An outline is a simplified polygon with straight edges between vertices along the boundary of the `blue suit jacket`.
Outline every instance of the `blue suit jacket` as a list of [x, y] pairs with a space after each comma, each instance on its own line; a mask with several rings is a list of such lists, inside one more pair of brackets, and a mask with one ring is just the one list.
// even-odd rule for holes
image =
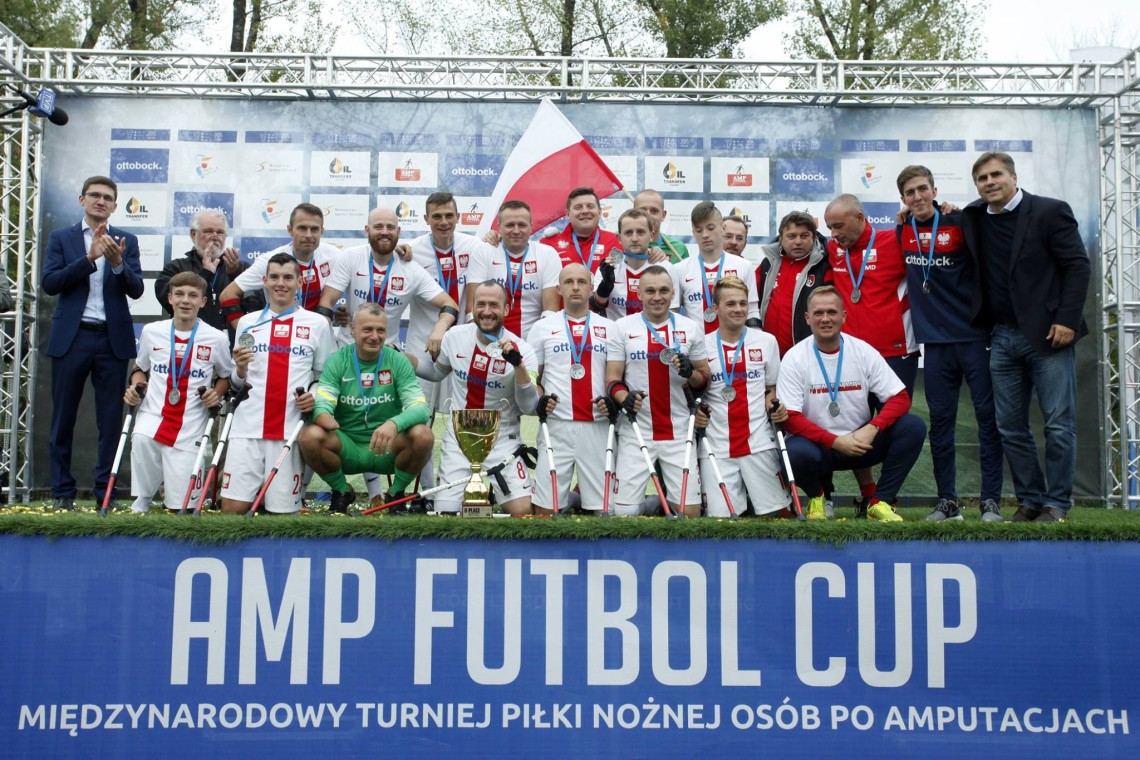
[[[66, 354], [75, 339], [90, 290], [90, 277], [95, 267], [87, 260], [81, 222], [69, 227], [53, 231], [46, 245], [42, 284], [45, 294], [59, 297], [52, 319], [52, 327], [47, 347], [47, 356], [58, 357]], [[124, 269], [117, 275], [106, 262], [103, 280], [103, 292], [108, 335], [115, 357], [125, 360], [135, 357], [136, 353], [133, 325], [127, 298], [138, 299], [144, 291], [138, 242], [134, 235], [109, 226], [108, 234], [126, 239], [123, 257]]]

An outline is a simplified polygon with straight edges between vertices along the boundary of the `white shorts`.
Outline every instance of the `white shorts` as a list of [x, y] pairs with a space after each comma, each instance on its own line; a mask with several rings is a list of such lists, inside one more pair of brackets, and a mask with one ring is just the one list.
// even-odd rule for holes
[[[651, 479], [651, 470], [647, 469], [645, 458], [640, 449], [636, 435], [628, 426], [622, 426], [617, 458], [619, 479], [614, 509], [615, 515], [629, 515], [640, 514], [639, 506], [645, 498], [645, 490]], [[680, 498], [686, 444], [685, 440], [654, 441], [649, 436], [644, 425], [642, 431], [651, 461], [660, 462], [663, 478], [663, 486], [667, 492], [671, 503], [677, 503]], [[689, 506], [701, 504], [701, 481], [695, 445], [690, 453], [690, 469], [686, 499]]]
[[[197, 450], [189, 451], [164, 445], [141, 433], [133, 433], [132, 437], [131, 460], [131, 496], [152, 498], [157, 494], [159, 487], [164, 485], [164, 504], [169, 509], [180, 509], [191, 481], [191, 473], [197, 457]], [[193, 473], [194, 486], [189, 504], [191, 508], [195, 505], [202, 485], [202, 467]]]
[[[284, 441], [238, 438], [231, 438], [226, 455], [226, 466], [221, 478], [221, 495], [225, 498], [252, 503], [284, 448]], [[291, 513], [300, 511], [303, 488], [303, 464], [298, 445], [294, 445], [288, 456], [284, 458], [274, 479], [266, 493], [262, 507], [273, 513]]]
[[[521, 439], [517, 435], [507, 436], [500, 434], [491, 452], [486, 458], [481, 476], [489, 482], [497, 503], [501, 505], [517, 498], [530, 497], [534, 491], [529, 471], [521, 458], [516, 456], [503, 467], [501, 474], [507, 484], [507, 491], [503, 492], [496, 477], [488, 474], [487, 470], [499, 464], [520, 445]], [[441, 450], [440, 477], [441, 484], [460, 480], [471, 475], [471, 462], [460, 452], [452, 427], [448, 424]], [[463, 498], [463, 486], [457, 486], [434, 495], [435, 512], [459, 512]]]
[[[733, 508], [739, 516], [747, 506], [747, 499], [751, 499], [753, 509], [758, 516], [786, 508], [790, 502], [790, 494], [780, 479], [782, 464], [778, 449], [769, 449], [739, 458], [717, 457], [716, 461], [732, 501]], [[701, 458], [701, 469], [707, 501], [707, 515], [711, 517], [729, 517], [730, 513], [708, 458]]]
[[[583, 510], [598, 511], [602, 510], [605, 467], [605, 458], [609, 421], [592, 422], [548, 419], [547, 423], [551, 440], [557, 477], [559, 510], [568, 509], [572, 479], [576, 473]], [[538, 452], [535, 471], [534, 505], [548, 509], [553, 507], [550, 468], [545, 443], [540, 427], [536, 444]]]

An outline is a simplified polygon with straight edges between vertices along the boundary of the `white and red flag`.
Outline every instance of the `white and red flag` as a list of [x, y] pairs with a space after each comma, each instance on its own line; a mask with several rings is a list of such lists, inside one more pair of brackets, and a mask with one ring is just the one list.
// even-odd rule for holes
[[601, 200], [623, 189], [622, 183], [569, 121], [549, 99], [543, 99], [531, 122], [509, 156], [500, 174], [492, 196], [491, 213], [486, 214], [476, 234], [480, 236], [489, 229], [497, 229], [497, 210], [505, 200], [523, 200], [531, 207], [533, 227], [536, 231], [566, 215], [566, 196], [574, 187], [592, 186]]

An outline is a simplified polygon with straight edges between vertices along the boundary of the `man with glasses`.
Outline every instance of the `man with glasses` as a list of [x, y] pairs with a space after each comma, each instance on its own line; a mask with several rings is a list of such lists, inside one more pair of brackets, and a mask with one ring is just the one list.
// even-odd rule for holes
[[[228, 323], [221, 311], [219, 299], [228, 285], [250, 266], [240, 260], [237, 248], [225, 247], [228, 231], [226, 215], [219, 209], [205, 209], [196, 213], [191, 219], [189, 233], [193, 247], [183, 257], [172, 260], [164, 268], [154, 284], [155, 297], [169, 315], [173, 316], [173, 308], [168, 299], [171, 278], [182, 272], [191, 272], [203, 278], [207, 284], [207, 299], [198, 316], [207, 324], [219, 330], [226, 330]], [[254, 289], [242, 297], [242, 311], [247, 313], [265, 306], [262, 290]]]
[[136, 357], [135, 335], [127, 298], [138, 299], [144, 290], [137, 237], [109, 226], [109, 218], [116, 208], [117, 184], [106, 176], [92, 176], [85, 181], [78, 201], [85, 215], [80, 223], [52, 232], [44, 252], [43, 285], [45, 294], [57, 297], [46, 354], [52, 358], [52, 416], [49, 442], [52, 495], [55, 509], [72, 509], [77, 489], [71, 466], [73, 435], [85, 383], [89, 376], [94, 390], [98, 446], [93, 492], [100, 497], [106, 488], [120, 430], [120, 391], [127, 382], [127, 360]]

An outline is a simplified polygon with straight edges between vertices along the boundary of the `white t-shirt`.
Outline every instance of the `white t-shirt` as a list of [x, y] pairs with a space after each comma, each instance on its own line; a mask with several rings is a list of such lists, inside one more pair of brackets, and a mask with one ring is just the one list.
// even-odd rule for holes
[[[643, 314], [628, 316], [616, 321], [608, 352], [610, 361], [625, 361], [624, 380], [631, 392], [643, 391], [647, 393], [637, 417], [644, 431], [651, 420], [653, 440], [683, 440], [686, 434], [689, 411], [684, 389], [687, 382], [672, 367], [661, 362], [659, 356], [662, 348], [667, 346], [695, 360], [708, 359], [703, 327], [687, 317], [670, 312], [669, 318], [651, 327], [655, 339], [650, 339], [651, 328], [647, 324]], [[628, 420], [623, 417], [621, 423], [628, 430]]]
[[[198, 387], [211, 387], [214, 376], [225, 378], [232, 376], [234, 368], [227, 335], [198, 319], [192, 346], [189, 342], [192, 331], [175, 331], [175, 354], [177, 362], [179, 400], [177, 404], [170, 404], [169, 395], [174, 386], [170, 355], [172, 319], [145, 324], [140, 334], [138, 355], [136, 361], [138, 368], [149, 373], [148, 390], [138, 409], [134, 430], [161, 444], [193, 452], [204, 432], [208, 413], [197, 392]], [[190, 359], [185, 353], [189, 345]]]
[[[627, 257], [621, 266], [615, 267], [615, 282], [606, 309], [606, 316], [612, 320], [640, 313], [642, 308], [639, 292], [640, 279], [647, 265], [644, 260], [636, 260], [639, 265], [636, 270], [630, 269], [629, 264], [631, 260]], [[669, 272], [672, 279], [674, 293], [669, 307], [674, 310], [679, 309], [680, 288], [677, 268], [666, 261], [657, 264]], [[593, 284], [595, 291], [602, 280], [601, 271], [594, 274]]]
[[[873, 393], [883, 402], [906, 388], [880, 354], [867, 342], [844, 333], [841, 337], [841, 350], [831, 354], [819, 352], [832, 388], [837, 387], [836, 400], [839, 410], [838, 416], [832, 416], [829, 410], [832, 399], [815, 351], [815, 338], [808, 337], [793, 346], [782, 359], [776, 394], [789, 411], [798, 411], [818, 426], [836, 435], [851, 433], [866, 424], [871, 418], [867, 397]], [[841, 352], [843, 361], [841, 375], [836, 379]]]
[[[518, 435], [521, 412], [515, 400], [515, 368], [502, 357], [494, 358], [487, 354], [477, 340], [478, 328], [473, 324], [455, 326], [445, 334], [437, 364], [445, 370], [450, 369], [450, 374], [442, 381], [445, 397], [452, 399], [450, 404], [444, 403], [442, 409], [497, 409], [503, 412], [500, 424], [500, 435]], [[515, 334], [504, 329], [502, 335], [514, 341], [523, 357], [524, 367], [535, 377], [538, 365], [533, 348]]]
[[[313, 256], [307, 264], [298, 260], [300, 271], [299, 299], [304, 308], [311, 310], [319, 305], [321, 292], [325, 281], [331, 274], [334, 263], [341, 254], [341, 248], [322, 242], [315, 250]], [[287, 253], [295, 257], [291, 243], [259, 255], [247, 269], [234, 280], [244, 293], [250, 293], [259, 288], [263, 289], [263, 279], [267, 273], [268, 260], [279, 253]], [[270, 295], [265, 292], [266, 302]]]
[[251, 312], [240, 319], [236, 329], [238, 337], [247, 332], [254, 336], [254, 356], [248, 367], [245, 381], [250, 387], [249, 396], [236, 409], [230, 437], [274, 440], [285, 440], [301, 418], [295, 399], [295, 389], [299, 387], [307, 390], [313, 380], [319, 378], [320, 372], [333, 347], [329, 324], [326, 317], [298, 308], [279, 319], [271, 312]]
[[[430, 232], [411, 241], [413, 261], [423, 267], [430, 278], [435, 279], [442, 289], [457, 302], [460, 315], [459, 323], [466, 310], [464, 288], [469, 282], [476, 283], [486, 279], [486, 269], [495, 249], [473, 236], [462, 233], [455, 233], [452, 248], [446, 252], [435, 249]], [[417, 352], [424, 350], [427, 339], [438, 318], [438, 309], [426, 302], [413, 301], [409, 313], [409, 324], [405, 343], [410, 351]]]
[[[703, 395], [711, 410], [707, 437], [715, 455], [719, 457], [741, 457], [775, 447], [774, 433], [766, 413], [765, 398], [766, 385], [777, 385], [781, 365], [778, 346], [775, 337], [756, 328], [744, 328], [743, 340], [735, 343], [716, 342], [720, 331], [705, 336], [711, 373], [710, 383]], [[735, 395], [732, 401], [725, 401], [724, 394], [727, 383], [725, 367], [732, 369]]]
[[[527, 342], [535, 351], [538, 364], [542, 369], [542, 386], [546, 394], [559, 396], [559, 403], [551, 416], [555, 419], [581, 421], [604, 419], [604, 415], [598, 414], [594, 405], [594, 399], [605, 394], [605, 376], [610, 336], [616, 328], [615, 323], [594, 313], [580, 319], [568, 318], [563, 310], [558, 313], [541, 318], [528, 335]], [[580, 349], [580, 364], [585, 374], [576, 379], [571, 376], [574, 353]], [[572, 349], [570, 334], [575, 342]]]
[[[720, 277], [735, 276], [743, 280], [748, 288], [748, 317], [759, 317], [759, 305], [754, 274], [754, 265], [742, 257], [722, 252], [723, 268], [720, 261], [710, 266], [704, 262], [700, 255], [692, 256], [677, 264], [680, 295], [680, 308], [686, 316], [704, 325], [705, 333], [711, 333], [719, 328], [719, 319], [705, 323], [704, 311], [713, 306], [712, 295], [713, 288]], [[707, 277], [708, 298], [705, 297], [705, 281]], [[703, 266], [705, 278], [701, 274]]]
[[[527, 250], [518, 256], [509, 256], [503, 246], [493, 249], [485, 276], [479, 280], [495, 280], [507, 287], [511, 299], [510, 310], [504, 318], [504, 328], [518, 335], [526, 335], [542, 315], [542, 291], [548, 288], [557, 288], [562, 267], [558, 254], [548, 245], [531, 241]], [[512, 279], [508, 281], [507, 259], [511, 260], [510, 275]], [[519, 280], [520, 263], [523, 271]]]
[[375, 263], [370, 246], [366, 244], [344, 249], [325, 285], [340, 291], [345, 297], [350, 318], [359, 304], [370, 302], [379, 303], [383, 301], [388, 320], [387, 344], [399, 346], [399, 324], [405, 310], [412, 302], [419, 302], [430, 309], [430, 301], [443, 292], [438, 283], [424, 271], [423, 267], [413, 262], [404, 262], [395, 252], [391, 255], [388, 265], [382, 269]]

